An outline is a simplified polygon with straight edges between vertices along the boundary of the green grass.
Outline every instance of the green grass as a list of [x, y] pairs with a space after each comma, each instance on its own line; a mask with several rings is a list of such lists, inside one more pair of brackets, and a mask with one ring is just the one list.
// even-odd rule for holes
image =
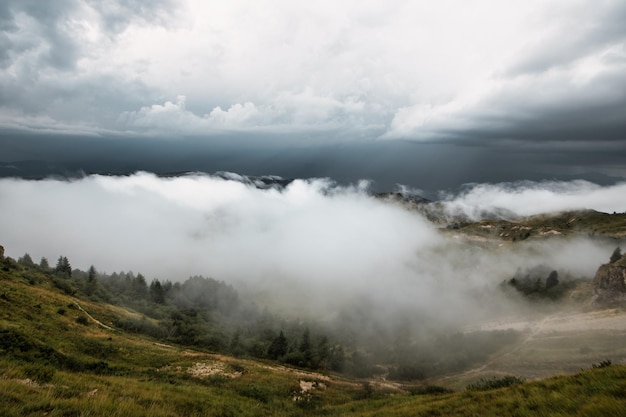
[[[621, 415], [626, 408], [626, 367], [615, 365], [594, 368], [569, 376], [562, 376], [498, 388], [507, 384], [494, 384], [481, 391], [461, 390], [454, 392], [440, 386], [384, 386], [374, 381], [348, 379], [334, 374], [324, 375], [287, 367], [274, 362], [222, 356], [178, 346], [166, 346], [156, 339], [102, 327], [96, 323], [77, 307], [77, 303], [92, 317], [111, 327], [118, 319], [142, 317], [138, 313], [101, 302], [94, 302], [70, 294], [42, 274], [17, 267], [0, 270], [0, 416], [290, 416], [324, 415], [329, 416], [500, 416], [504, 415], [519, 416], [596, 416]], [[216, 373], [202, 377], [189, 373], [197, 362], [207, 369], [219, 369]], [[303, 393], [301, 381], [307, 381], [313, 388]]]
[[514, 385], [510, 387], [483, 391], [466, 391], [435, 396], [421, 396], [417, 397], [395, 396], [382, 399], [342, 405], [335, 411], [345, 415], [372, 416], [536, 416], [622, 416], [626, 407], [626, 371], [624, 367], [611, 366], [606, 368], [585, 371], [573, 376], [558, 376], [541, 381]]
[[468, 234], [513, 241], [521, 241], [531, 238], [537, 238], [550, 237], [556, 235], [579, 235], [618, 238], [626, 238], [626, 213], [607, 214], [591, 210], [580, 210], [565, 212], [536, 215], [518, 219], [514, 221], [496, 220], [485, 220], [464, 225], [458, 231]]

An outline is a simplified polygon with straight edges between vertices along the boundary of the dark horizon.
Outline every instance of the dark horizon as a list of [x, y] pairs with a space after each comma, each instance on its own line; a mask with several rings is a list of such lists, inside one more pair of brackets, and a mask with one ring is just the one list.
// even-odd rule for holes
[[417, 143], [409, 141], [350, 141], [323, 143], [313, 141], [290, 143], [287, 139], [229, 138], [207, 141], [200, 138], [163, 139], [86, 137], [69, 135], [32, 135], [16, 132], [0, 135], [0, 177], [12, 177], [38, 179], [53, 176], [75, 175], [80, 173], [93, 174], [124, 175], [142, 171], [163, 175], [191, 172], [213, 173], [223, 171], [250, 176], [276, 175], [287, 179], [328, 178], [342, 185], [354, 184], [361, 180], [370, 180], [374, 192], [393, 191], [400, 185], [421, 190], [432, 197], [434, 193], [443, 190], [454, 191], [469, 183], [501, 183], [505, 182], [583, 179], [601, 185], [611, 185], [626, 178], [607, 174], [606, 165], [626, 165], [626, 154], [598, 151], [594, 154], [588, 151], [563, 153], [556, 149], [534, 149], [513, 151], [477, 144], [473, 146], [450, 143]]

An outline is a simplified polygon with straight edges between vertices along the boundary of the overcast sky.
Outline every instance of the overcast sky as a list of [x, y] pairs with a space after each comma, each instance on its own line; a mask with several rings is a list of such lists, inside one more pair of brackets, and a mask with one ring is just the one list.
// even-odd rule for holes
[[[276, 174], [290, 176], [333, 176], [352, 181], [362, 176], [385, 184], [402, 183], [428, 187], [447, 187], [469, 182], [492, 182], [550, 178], [587, 178], [594, 173], [626, 178], [626, 2], [621, 0], [427, 1], [304, 1], [110, 0], [0, 0], [0, 162], [43, 160], [90, 171], [177, 170], [237, 171], [247, 174]], [[433, 173], [441, 180], [417, 180]]]

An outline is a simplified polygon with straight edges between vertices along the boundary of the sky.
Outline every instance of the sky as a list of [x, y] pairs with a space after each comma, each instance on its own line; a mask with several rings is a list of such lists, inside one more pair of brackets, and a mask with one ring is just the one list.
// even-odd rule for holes
[[106, 173], [204, 171], [228, 171], [251, 175], [273, 174], [291, 178], [329, 177], [346, 184], [368, 178], [381, 190], [401, 184], [432, 190], [454, 188], [466, 183], [586, 179], [607, 185], [626, 178], [626, 3], [620, 0], [430, 1], [304, 1], [107, 0], [0, 0], [0, 175], [29, 177], [75, 171]]

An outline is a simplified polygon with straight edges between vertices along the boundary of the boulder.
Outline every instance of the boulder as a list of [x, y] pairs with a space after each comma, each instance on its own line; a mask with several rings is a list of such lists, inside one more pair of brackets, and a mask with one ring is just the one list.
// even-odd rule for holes
[[593, 281], [593, 303], [598, 306], [607, 307], [621, 305], [626, 305], [626, 254], [610, 263], [601, 265], [597, 271]]

